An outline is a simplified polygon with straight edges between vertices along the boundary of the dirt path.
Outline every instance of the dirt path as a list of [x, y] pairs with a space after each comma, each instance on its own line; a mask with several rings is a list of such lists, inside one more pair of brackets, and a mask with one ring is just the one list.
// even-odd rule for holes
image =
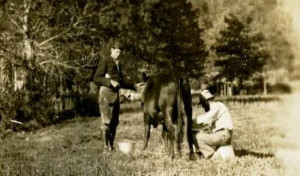
[[280, 110], [278, 114], [277, 113], [277, 117], [281, 119], [284, 118], [284, 123], [279, 127], [286, 132], [285, 135], [286, 141], [287, 141], [292, 144], [292, 147], [288, 148], [277, 149], [277, 154], [276, 152], [277, 157], [281, 158], [286, 168], [286, 174], [284, 175], [291, 176], [299, 175], [300, 173], [300, 134], [299, 136], [300, 128], [300, 82], [298, 81], [299, 82], [294, 82], [292, 83], [293, 89], [293, 93], [285, 98], [284, 101], [279, 108]]

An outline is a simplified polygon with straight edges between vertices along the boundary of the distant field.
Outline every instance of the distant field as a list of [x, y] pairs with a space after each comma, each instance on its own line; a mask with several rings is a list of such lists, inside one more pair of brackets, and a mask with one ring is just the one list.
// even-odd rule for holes
[[[274, 115], [281, 110], [281, 101], [274, 102], [246, 103], [227, 103], [232, 114], [235, 126], [233, 145], [236, 151], [237, 157], [231, 160], [203, 160], [189, 161], [187, 157], [188, 149], [186, 139], [184, 142], [184, 152], [186, 155], [182, 158], [173, 160], [166, 156], [162, 151], [161, 128], [155, 129], [151, 132], [151, 136], [149, 146], [146, 152], [141, 153], [140, 150], [142, 144], [143, 130], [143, 119], [142, 112], [136, 107], [139, 103], [128, 104], [124, 104], [123, 107], [135, 109], [134, 111], [127, 111], [123, 109], [120, 119], [120, 124], [117, 133], [117, 142], [125, 139], [135, 141], [137, 150], [132, 155], [125, 155], [118, 152], [111, 154], [103, 154], [99, 118], [74, 119], [58, 125], [45, 128], [32, 133], [7, 134], [5, 138], [0, 141], [0, 175], [20, 175], [24, 176], [39, 175], [183, 175], [220, 175], [224, 176], [239, 175], [285, 175], [285, 170], [282, 161], [275, 156], [277, 148], [289, 148], [293, 144], [285, 138], [285, 133], [279, 128], [284, 119], [281, 119]], [[203, 109], [195, 105], [194, 108], [194, 115], [201, 114]]]

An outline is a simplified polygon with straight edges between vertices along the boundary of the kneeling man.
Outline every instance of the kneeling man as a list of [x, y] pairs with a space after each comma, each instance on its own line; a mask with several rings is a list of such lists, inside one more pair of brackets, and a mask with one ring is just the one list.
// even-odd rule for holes
[[[217, 152], [216, 151], [219, 147], [231, 145], [233, 125], [232, 119], [227, 107], [221, 102], [214, 101], [214, 96], [207, 90], [201, 91], [200, 103], [204, 109], [205, 109], [206, 113], [197, 117], [194, 121], [197, 125], [202, 126], [209, 126], [211, 130], [206, 130], [206, 132], [199, 132], [195, 134], [195, 144], [196, 150], [200, 151], [203, 154], [204, 158], [213, 158], [217, 156]], [[231, 154], [234, 155], [234, 153]]]

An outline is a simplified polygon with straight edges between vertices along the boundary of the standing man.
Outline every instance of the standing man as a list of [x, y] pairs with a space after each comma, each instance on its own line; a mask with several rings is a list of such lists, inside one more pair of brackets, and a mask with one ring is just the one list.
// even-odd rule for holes
[[[232, 138], [233, 124], [231, 116], [228, 109], [224, 104], [220, 102], [214, 101], [214, 96], [207, 90], [201, 91], [200, 102], [206, 112], [206, 113], [197, 117], [196, 121], [197, 125], [202, 126], [208, 126], [211, 128], [205, 132], [200, 132], [195, 135], [196, 140], [195, 144], [197, 149], [203, 154], [204, 158], [210, 158], [214, 156], [216, 149], [222, 146], [230, 145]], [[234, 156], [234, 153], [231, 154]]]
[[119, 91], [120, 87], [135, 90], [134, 84], [127, 84], [124, 82], [120, 64], [119, 63], [119, 56], [121, 52], [119, 44], [117, 41], [111, 42], [110, 51], [110, 56], [106, 57], [102, 57], [97, 67], [94, 77], [94, 82], [100, 86], [99, 97], [99, 102], [100, 110], [102, 121], [102, 127], [101, 127], [103, 135], [104, 145], [104, 149], [105, 151], [109, 150], [114, 151], [114, 141], [117, 127], [119, 123], [119, 112], [120, 108], [119, 95]]

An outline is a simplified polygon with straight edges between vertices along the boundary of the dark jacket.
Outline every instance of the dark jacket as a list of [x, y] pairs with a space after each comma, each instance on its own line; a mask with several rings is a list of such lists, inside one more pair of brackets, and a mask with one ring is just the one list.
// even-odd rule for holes
[[[134, 85], [131, 83], [126, 83], [123, 78], [122, 69], [120, 63], [119, 66], [119, 70], [117, 65], [115, 62], [112, 58], [103, 58], [99, 61], [94, 77], [94, 83], [100, 86], [104, 86], [115, 90], [111, 84], [110, 83], [111, 80], [118, 81], [121, 87], [122, 88], [135, 90]], [[104, 77], [107, 73], [109, 76], [109, 78]]]

